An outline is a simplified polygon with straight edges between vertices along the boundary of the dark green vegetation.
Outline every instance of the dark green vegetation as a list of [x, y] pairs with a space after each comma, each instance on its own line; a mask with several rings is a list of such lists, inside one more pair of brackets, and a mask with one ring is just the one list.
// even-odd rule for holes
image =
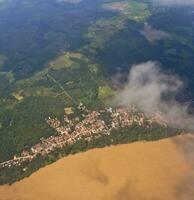
[[[59, 3], [55, 0], [0, 0], [0, 162], [11, 158], [16, 154], [38, 142], [41, 137], [46, 137], [54, 133], [44, 121], [49, 116], [62, 118], [64, 113], [64, 107], [77, 105], [81, 101], [90, 108], [97, 108], [111, 103], [110, 99], [115, 94], [111, 84], [111, 76], [118, 72], [124, 73], [128, 72], [132, 64], [153, 60], [158, 60], [166, 71], [178, 73], [187, 83], [184, 93], [178, 97], [182, 100], [194, 100], [194, 41], [193, 8], [181, 7], [156, 7], [147, 0], [125, 0], [121, 1], [115, 0], [68, 0]], [[146, 21], [156, 28], [168, 32], [171, 37], [150, 44], [140, 32]], [[104, 138], [92, 147], [102, 146]], [[168, 136], [156, 133], [156, 137]]]
[[33, 73], [42, 69], [47, 62], [58, 54], [65, 50], [75, 50], [85, 43], [82, 39], [82, 36], [86, 31], [91, 22], [102, 16], [106, 17], [108, 14], [104, 11], [95, 8], [99, 6], [99, 2], [93, 1], [90, 3], [86, 2], [82, 4], [58, 3], [54, 0], [37, 0], [33, 1], [27, 0], [5, 0], [6, 7], [0, 11], [0, 53], [8, 58], [7, 59], [3, 66], [3, 70], [8, 71], [13, 71], [17, 79], [28, 77]]
[[145, 127], [141, 127], [134, 125], [133, 126], [119, 129], [120, 130], [113, 130], [110, 136], [102, 136], [93, 140], [89, 142], [83, 139], [76, 142], [75, 144], [67, 146], [62, 149], [58, 149], [54, 152], [48, 156], [44, 157], [38, 156], [35, 160], [30, 163], [26, 163], [21, 166], [10, 168], [6, 168], [0, 171], [0, 184], [11, 184], [25, 177], [29, 176], [40, 168], [53, 162], [65, 156], [78, 153], [79, 152], [83, 152], [95, 148], [100, 148], [113, 145], [124, 144], [141, 140], [151, 141], [177, 135], [181, 133], [176, 130], [168, 128], [161, 127], [158, 125], [151, 127], [153, 128], [146, 129]]
[[[63, 58], [57, 59], [48, 65], [48, 67], [27, 79], [22, 80], [15, 82], [14, 87], [10, 94], [9, 101], [3, 102], [4, 106], [0, 112], [1, 130], [0, 139], [1, 141], [0, 152], [4, 152], [0, 156], [0, 160], [5, 160], [11, 157], [16, 153], [21, 152], [23, 148], [28, 148], [39, 141], [40, 138], [44, 136], [46, 137], [54, 133], [46, 124], [45, 119], [49, 116], [55, 116], [62, 119], [64, 112], [64, 107], [69, 106], [73, 106], [77, 104], [81, 101], [88, 106], [97, 106], [100, 102], [100, 98], [98, 98], [98, 91], [100, 87], [106, 84], [105, 78], [103, 81], [98, 66], [92, 63], [85, 57], [77, 53], [64, 53]], [[66, 63], [65, 68], [62, 64], [60, 65], [61, 60]]]

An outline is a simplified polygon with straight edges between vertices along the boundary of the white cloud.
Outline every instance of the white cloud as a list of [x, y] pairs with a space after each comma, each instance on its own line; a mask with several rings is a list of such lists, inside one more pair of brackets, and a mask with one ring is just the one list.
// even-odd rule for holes
[[182, 105], [178, 102], [174, 98], [177, 93], [183, 88], [183, 83], [178, 76], [174, 75], [170, 75], [162, 72], [159, 66], [156, 62], [149, 61], [149, 62], [144, 63], [137, 65], [133, 65], [128, 77], [128, 81], [122, 89], [118, 91], [118, 94], [116, 98], [116, 102], [120, 105], [127, 106], [131, 104], [135, 104], [143, 111], [149, 115], [152, 115], [157, 112], [160, 111], [167, 122], [173, 126], [181, 128], [189, 128], [194, 130], [194, 117], [188, 114], [188, 108], [186, 105]]

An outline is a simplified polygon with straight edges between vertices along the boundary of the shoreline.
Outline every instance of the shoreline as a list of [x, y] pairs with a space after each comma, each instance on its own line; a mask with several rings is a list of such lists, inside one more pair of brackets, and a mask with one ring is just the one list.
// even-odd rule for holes
[[[58, 194], [58, 199], [60, 200], [68, 196], [72, 199], [76, 199], [76, 191], [79, 191], [80, 199], [90, 199], [95, 189], [95, 195], [93, 199], [103, 199], [101, 195], [97, 192], [108, 195], [106, 199], [114, 200], [120, 199], [115, 197], [119, 192], [120, 188], [129, 178], [136, 177], [140, 182], [133, 181], [131, 187], [134, 187], [134, 194], [136, 195], [137, 191], [148, 190], [148, 194], [145, 194], [147, 200], [149, 195], [153, 195], [152, 198], [161, 193], [161, 196], [172, 195], [170, 190], [178, 184], [181, 183], [183, 176], [187, 177], [187, 173], [190, 168], [188, 165], [189, 164], [185, 159], [185, 155], [182, 150], [182, 143], [194, 138], [192, 134], [184, 134], [186, 135], [177, 136], [156, 141], [140, 141], [129, 144], [126, 144], [108, 147], [101, 149], [93, 149], [83, 153], [79, 153], [63, 158], [52, 164], [40, 169], [31, 176], [9, 186], [8, 185], [0, 186], [0, 190], [2, 195], [6, 194], [8, 200], [12, 200], [8, 197], [16, 190], [15, 197], [24, 200], [28, 199], [26, 194], [23, 192], [29, 192], [30, 194], [29, 200], [36, 198], [37, 200], [47, 198], [45, 199], [51, 200], [55, 199], [54, 195]], [[83, 192], [84, 188], [83, 184], [86, 184], [88, 194]], [[162, 189], [159, 191], [152, 191], [157, 187]], [[168, 183], [164, 180], [167, 175], [168, 177]], [[115, 198], [110, 197], [107, 191]], [[139, 196], [135, 199], [142, 200]], [[167, 186], [162, 185], [163, 181]], [[33, 186], [34, 190], [29, 191]], [[155, 182], [156, 186], [151, 184]], [[175, 198], [169, 198], [172, 199], [180, 200]], [[131, 191], [127, 184], [127, 188]], [[145, 180], [150, 178], [152, 180]], [[166, 198], [161, 198], [162, 200]]]
[[39, 143], [33, 146], [28, 150], [23, 151], [20, 155], [14, 156], [13, 159], [0, 163], [0, 185], [7, 184], [11, 184], [29, 176], [40, 168], [54, 162], [63, 157], [96, 148], [100, 148], [120, 144], [124, 144], [144, 140], [148, 141], [151, 140], [156, 140], [181, 134], [184, 131], [175, 129], [170, 127], [163, 121], [161, 116], [157, 114], [148, 118], [145, 114], [138, 112], [134, 106], [130, 108], [107, 108], [100, 110], [95, 110], [89, 111], [82, 103], [80, 108], [78, 106], [80, 114], [75, 116], [71, 109], [70, 114], [64, 114], [64, 121], [60, 121], [56, 118], [49, 118], [45, 121], [52, 127], [56, 134], [47, 138], [41, 138]]

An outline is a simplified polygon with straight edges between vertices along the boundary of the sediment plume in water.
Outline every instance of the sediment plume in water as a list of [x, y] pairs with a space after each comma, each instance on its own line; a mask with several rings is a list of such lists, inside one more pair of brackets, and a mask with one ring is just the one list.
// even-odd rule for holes
[[164, 200], [168, 199], [173, 200], [189, 200], [193, 198], [194, 194], [194, 167], [192, 150], [194, 146], [194, 138], [191, 134], [152, 142], [140, 142], [101, 149], [97, 149], [64, 158], [38, 171], [28, 178], [9, 186], [0, 186], [0, 200], [62, 200], [66, 199], [75, 200], [132, 200]]

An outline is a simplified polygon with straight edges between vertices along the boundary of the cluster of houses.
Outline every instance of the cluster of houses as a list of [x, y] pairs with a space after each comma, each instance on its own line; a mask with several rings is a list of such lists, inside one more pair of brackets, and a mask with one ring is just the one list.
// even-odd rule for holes
[[[89, 111], [83, 106], [78, 108], [87, 114], [83, 115], [83, 119], [76, 117], [69, 117], [72, 113], [67, 114], [65, 113], [63, 122], [55, 118], [48, 117], [46, 120], [47, 124], [51, 127], [56, 131], [56, 135], [45, 138], [41, 138], [39, 143], [31, 147], [30, 151], [23, 151], [21, 155], [17, 157], [16, 156], [11, 160], [1, 163], [0, 164], [0, 168], [10, 167], [14, 166], [18, 166], [26, 162], [30, 162], [39, 155], [45, 156], [52, 152], [57, 148], [62, 148], [67, 145], [70, 145], [81, 139], [84, 139], [88, 141], [92, 140], [94, 138], [100, 137], [103, 135], [110, 135], [113, 129], [118, 129], [122, 127], [129, 127], [134, 124], [148, 128], [154, 123], [157, 123], [166, 126], [165, 122], [158, 116], [154, 116], [148, 119], [143, 113], [137, 112], [136, 108], [133, 105], [129, 108], [115, 108], [117, 109], [109, 108], [105, 109], [96, 111]], [[105, 114], [109, 115], [110, 120], [106, 121], [101, 117]]]

